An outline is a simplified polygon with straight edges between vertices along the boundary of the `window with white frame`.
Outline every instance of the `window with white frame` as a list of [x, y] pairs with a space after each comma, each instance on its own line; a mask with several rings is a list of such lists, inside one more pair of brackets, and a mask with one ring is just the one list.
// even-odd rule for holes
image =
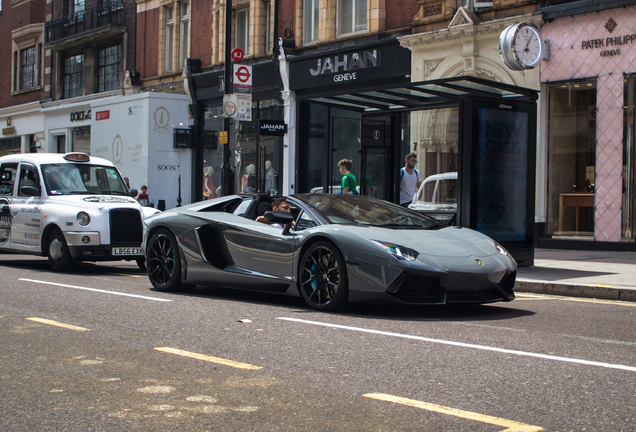
[[64, 99], [80, 96], [83, 94], [82, 83], [82, 79], [84, 55], [82, 54], [78, 54], [64, 59], [63, 82], [63, 97]]
[[460, 0], [456, 3], [458, 7], [462, 6], [466, 6], [470, 10], [476, 10], [484, 8], [493, 7], [493, 2], [492, 0], [488, 1], [478, 0]]
[[120, 80], [121, 56], [121, 46], [119, 45], [114, 46], [99, 50], [98, 67], [98, 92], [101, 92], [119, 89], [121, 87]]
[[318, 41], [319, 19], [319, 0], [304, 0], [303, 11], [303, 43], [309, 43]]
[[173, 71], [173, 60], [174, 28], [175, 24], [174, 15], [174, 6], [170, 5], [165, 8], [165, 53], [165, 64], [164, 69], [166, 73]]
[[40, 88], [41, 84], [42, 57], [43, 47], [43, 24], [31, 24], [16, 30], [12, 31], [12, 44], [13, 56], [12, 83], [11, 87], [12, 91], [23, 91], [33, 89]]
[[180, 3], [180, 28], [179, 51], [179, 58], [178, 69], [181, 70], [184, 68], [185, 60], [188, 55], [189, 31], [189, 22], [190, 18], [189, 11], [189, 6], [187, 2], [182, 2], [184, 3]]
[[265, 53], [271, 53], [273, 48], [272, 45], [272, 28], [271, 21], [272, 17], [271, 10], [271, 1], [267, 1], [262, 4], [265, 10], [265, 36], [264, 40], [265, 46]]
[[337, 33], [339, 36], [367, 30], [367, 0], [338, 0], [336, 13], [337, 17]]
[[243, 9], [236, 12], [236, 26], [235, 45], [243, 50], [245, 56], [249, 56], [249, 9]]

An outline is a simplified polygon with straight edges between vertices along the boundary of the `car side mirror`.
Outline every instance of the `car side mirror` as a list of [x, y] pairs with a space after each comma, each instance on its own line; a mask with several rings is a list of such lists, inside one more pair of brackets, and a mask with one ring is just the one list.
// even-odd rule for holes
[[136, 189], [130, 189], [130, 193], [129, 191], [131, 197], [135, 198], [138, 194], [138, 190]]
[[266, 211], [263, 216], [268, 221], [274, 223], [278, 223], [284, 226], [283, 234], [285, 235], [289, 233], [292, 223], [296, 219], [293, 215], [287, 212], [283, 211]]
[[20, 188], [20, 194], [22, 195], [34, 197], [37, 196], [41, 196], [41, 191], [39, 187], [31, 186], [24, 186]]

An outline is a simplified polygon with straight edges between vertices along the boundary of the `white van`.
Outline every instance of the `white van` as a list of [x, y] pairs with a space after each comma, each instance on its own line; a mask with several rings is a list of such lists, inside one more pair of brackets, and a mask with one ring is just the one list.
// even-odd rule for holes
[[108, 160], [92, 157], [84, 153], [54, 154], [29, 154], [18, 154], [0, 157], [0, 252], [24, 253], [48, 257], [51, 268], [57, 271], [68, 271], [75, 261], [135, 260], [141, 268], [145, 268], [142, 247], [143, 219], [159, 210], [142, 206], [132, 197], [137, 195], [137, 190], [129, 191], [116, 167]]
[[419, 212], [428, 213], [439, 219], [445, 220], [449, 220], [457, 213], [457, 172], [449, 172], [445, 173], [430, 175], [423, 181], [415, 195], [413, 201], [408, 207]]

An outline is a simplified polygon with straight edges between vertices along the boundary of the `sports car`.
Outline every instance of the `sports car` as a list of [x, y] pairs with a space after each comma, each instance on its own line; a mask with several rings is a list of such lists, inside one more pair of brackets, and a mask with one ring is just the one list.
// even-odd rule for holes
[[[292, 212], [271, 211], [272, 197], [252, 194], [226, 196], [173, 209], [152, 216], [145, 221], [144, 244], [149, 280], [158, 291], [172, 291], [199, 285], [226, 287], [299, 296], [313, 309], [327, 311], [341, 309], [349, 302], [380, 302], [386, 304], [408, 304], [483, 303], [513, 300], [517, 264], [509, 253], [494, 240], [474, 230], [443, 224], [433, 218], [389, 202], [367, 196], [311, 193], [293, 195], [286, 198]], [[262, 214], [270, 224], [255, 221]]]

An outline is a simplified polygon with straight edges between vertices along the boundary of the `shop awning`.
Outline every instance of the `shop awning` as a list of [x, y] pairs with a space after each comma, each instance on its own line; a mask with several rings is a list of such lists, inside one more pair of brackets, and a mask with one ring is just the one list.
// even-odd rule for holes
[[318, 97], [314, 96], [310, 98], [313, 102], [323, 103], [366, 112], [404, 110], [414, 110], [427, 109], [458, 104], [462, 98], [471, 97], [519, 102], [535, 103], [539, 93], [535, 90], [470, 76], [460, 76], [405, 84], [383, 85], [381, 89], [360, 89], [343, 92], [341, 88], [337, 88], [331, 93], [328, 89]]

